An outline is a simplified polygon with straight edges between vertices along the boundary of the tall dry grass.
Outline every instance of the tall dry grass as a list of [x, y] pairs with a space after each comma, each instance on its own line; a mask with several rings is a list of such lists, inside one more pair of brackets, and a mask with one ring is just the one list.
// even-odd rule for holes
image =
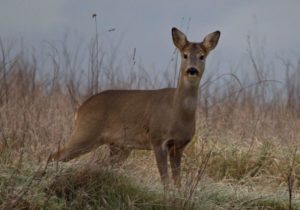
[[[254, 72], [253, 76], [244, 78], [232, 73], [216, 76], [207, 76], [207, 80], [202, 82], [199, 104], [197, 134], [184, 155], [183, 174], [183, 189], [179, 192], [170, 192], [169, 200], [161, 206], [155, 202], [161, 208], [198, 209], [200, 205], [202, 209], [226, 208], [254, 208], [259, 206], [277, 209], [290, 209], [299, 205], [300, 158], [299, 154], [300, 106], [300, 61], [293, 62], [286, 58], [281, 58], [281, 71], [286, 73], [284, 79], [279, 82], [270, 77], [272, 71], [264, 62], [260, 54], [255, 52], [249, 38], [247, 65], [247, 72]], [[1, 167], [0, 176], [1, 181], [0, 204], [1, 208], [14, 208], [18, 207], [37, 208], [48, 207], [57, 203], [60, 207], [73, 208], [88, 208], [84, 202], [85, 196], [89, 196], [92, 207], [119, 208], [114, 205], [110, 206], [105, 202], [106, 196], [100, 203], [95, 201], [94, 194], [101, 197], [100, 188], [95, 188], [91, 185], [86, 186], [80, 182], [76, 182], [80, 177], [89, 184], [93, 183], [92, 177], [98, 177], [98, 172], [91, 172], [89, 177], [84, 177], [80, 167], [73, 174], [66, 173], [64, 167], [56, 166], [45, 166], [48, 155], [67, 140], [73, 128], [73, 114], [82, 101], [92, 94], [107, 88], [124, 88], [131, 89], [138, 88], [149, 89], [172, 85], [176, 79], [171, 73], [175, 71], [171, 67], [164, 76], [154, 77], [134, 61], [129, 61], [128, 70], [120, 68], [114, 59], [116, 52], [106, 52], [100, 47], [97, 36], [90, 44], [87, 64], [82, 72], [78, 59], [79, 51], [69, 51], [66, 41], [59, 45], [50, 42], [46, 44], [48, 54], [44, 65], [40, 63], [36, 52], [22, 49], [19, 52], [12, 46], [0, 40], [0, 163]], [[152, 153], [137, 150], [116, 173], [121, 176], [131, 177], [141, 187], [156, 191], [160, 188], [158, 175]], [[32, 202], [40, 191], [39, 184], [54, 191], [57, 197], [53, 198], [51, 193], [43, 195], [43, 203]], [[135, 204], [131, 197], [125, 202], [122, 196], [121, 201], [127, 203], [121, 208], [142, 208], [148, 205]], [[66, 181], [60, 182], [60, 176], [64, 180], [65, 174], [69, 174], [70, 182], [65, 186]], [[80, 197], [82, 203], [72, 203], [75, 197]], [[101, 156], [104, 149], [100, 149], [96, 155]], [[61, 188], [52, 188], [54, 183]], [[97, 162], [101, 165], [103, 156]], [[132, 191], [124, 190], [124, 195]], [[54, 199], [63, 199], [65, 203]], [[80, 196], [77, 189], [82, 190]], [[68, 197], [70, 189], [72, 196]], [[94, 189], [93, 193], [87, 190]], [[104, 184], [101, 180], [98, 184]]]

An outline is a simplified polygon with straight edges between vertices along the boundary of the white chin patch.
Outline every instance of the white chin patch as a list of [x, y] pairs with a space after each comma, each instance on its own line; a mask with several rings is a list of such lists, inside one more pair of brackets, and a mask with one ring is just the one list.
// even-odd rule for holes
[[188, 74], [188, 77], [191, 78], [197, 78], [198, 76], [198, 74], [193, 74], [195, 75]]

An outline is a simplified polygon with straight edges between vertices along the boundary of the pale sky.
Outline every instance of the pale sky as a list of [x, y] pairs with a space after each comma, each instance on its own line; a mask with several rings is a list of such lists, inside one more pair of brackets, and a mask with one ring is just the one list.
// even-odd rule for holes
[[[95, 25], [91, 15], [96, 12], [100, 37], [103, 42], [117, 42], [121, 39], [121, 45], [118, 52], [118, 57], [127, 59], [136, 47], [136, 55], [146, 69], [155, 68], [161, 70], [165, 69], [171, 57], [174, 48], [171, 37], [171, 28], [175, 26], [186, 32], [190, 41], [202, 41], [205, 35], [216, 30], [220, 30], [222, 34], [218, 46], [208, 62], [215, 62], [222, 63], [223, 69], [220, 71], [229, 72], [228, 66], [237, 64], [247, 52], [247, 34], [258, 39], [257, 45], [264, 45], [268, 58], [275, 59], [278, 55], [295, 60], [300, 59], [300, 0], [294, 0], [211, 0], [194, 0], [190, 1], [178, 0], [152, 1], [132, 0], [115, 1], [110, 0], [0, 0], [0, 37], [5, 40], [17, 40], [22, 39], [25, 44], [38, 48], [43, 46], [42, 41], [62, 40], [67, 32], [71, 40], [71, 45], [76, 45], [80, 42], [87, 46], [88, 42], [95, 33]], [[107, 31], [112, 28], [116, 28], [112, 33]]]

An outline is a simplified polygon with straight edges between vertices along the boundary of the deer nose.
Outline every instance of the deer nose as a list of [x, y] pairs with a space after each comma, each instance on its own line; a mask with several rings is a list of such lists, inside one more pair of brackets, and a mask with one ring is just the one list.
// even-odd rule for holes
[[199, 72], [196, 68], [192, 67], [188, 69], [187, 72], [188, 74], [192, 76], [200, 74], [199, 73]]

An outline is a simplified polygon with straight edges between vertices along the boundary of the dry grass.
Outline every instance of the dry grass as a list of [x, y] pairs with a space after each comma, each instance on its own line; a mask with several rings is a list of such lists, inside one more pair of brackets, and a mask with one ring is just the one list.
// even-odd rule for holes
[[[105, 87], [150, 88], [174, 83], [169, 80], [159, 84], [159, 80], [149, 81], [147, 74], [131, 72], [128, 77], [117, 73], [117, 68], [107, 72], [105, 63], [94, 62], [102, 56], [94, 58], [96, 49], [91, 49], [92, 62], [87, 70], [87, 75], [97, 75], [101, 80], [93, 78], [85, 81], [75, 71], [66, 58], [73, 57], [68, 53], [50, 55], [53, 71], [51, 76], [42, 76], [43, 69], [37, 64], [35, 55], [28, 59], [21, 53], [11, 57], [7, 53], [7, 48], [1, 41], [0, 66], [0, 208], [5, 209], [283, 209], [300, 208], [299, 188], [300, 182], [300, 155], [299, 150], [300, 124], [299, 120], [300, 90], [297, 80], [292, 79], [300, 74], [300, 66], [296, 66], [293, 73], [286, 74], [286, 86], [280, 88], [274, 84], [265, 81], [263, 68], [259, 69], [260, 77], [249, 84], [237, 84], [235, 78], [220, 86], [207, 83], [202, 88], [199, 106], [197, 134], [186, 150], [183, 161], [183, 186], [181, 190], [174, 189], [166, 194], [163, 193], [152, 151], [135, 151], [122, 167], [115, 167], [104, 164], [107, 152], [105, 148], [101, 148], [79, 159], [66, 164], [46, 164], [48, 155], [67, 139], [73, 127], [73, 114], [77, 107], [88, 95]], [[250, 54], [251, 61], [255, 62], [254, 56]], [[61, 57], [63, 63], [59, 63], [57, 57]], [[137, 82], [140, 77], [145, 82]], [[107, 81], [101, 85], [102, 79]]]

